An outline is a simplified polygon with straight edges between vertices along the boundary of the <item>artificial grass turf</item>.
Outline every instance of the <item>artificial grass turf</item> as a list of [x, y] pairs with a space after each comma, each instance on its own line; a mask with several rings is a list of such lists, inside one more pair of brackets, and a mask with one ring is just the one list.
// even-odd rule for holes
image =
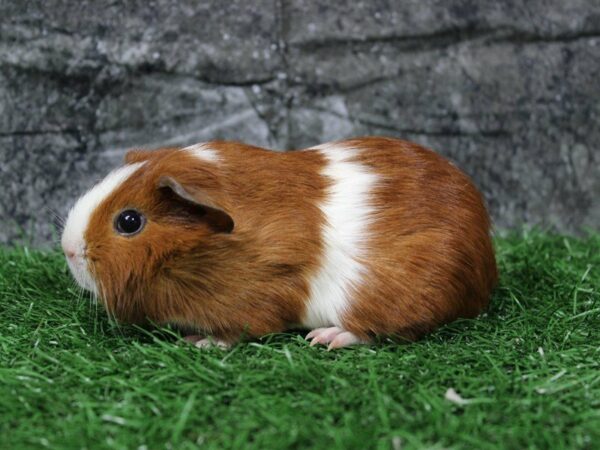
[[[60, 254], [6, 249], [0, 251], [0, 448], [176, 448], [360, 448], [600, 448], [600, 234], [579, 239], [527, 232], [496, 240], [501, 279], [489, 312], [479, 319], [455, 322], [417, 343], [406, 345], [385, 344], [328, 352], [322, 347], [310, 348], [299, 334], [272, 335], [258, 342], [241, 344], [229, 351], [197, 349], [179, 342], [166, 331], [146, 331], [109, 323], [103, 310], [78, 295]], [[449, 387], [469, 401], [462, 405], [444, 398]]]

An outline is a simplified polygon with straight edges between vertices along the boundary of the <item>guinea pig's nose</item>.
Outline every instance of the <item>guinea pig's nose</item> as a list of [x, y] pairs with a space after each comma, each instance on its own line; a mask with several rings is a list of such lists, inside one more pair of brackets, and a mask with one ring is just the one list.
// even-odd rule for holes
[[75, 251], [68, 247], [64, 246], [63, 245], [63, 249], [65, 256], [69, 259], [73, 259], [76, 255]]

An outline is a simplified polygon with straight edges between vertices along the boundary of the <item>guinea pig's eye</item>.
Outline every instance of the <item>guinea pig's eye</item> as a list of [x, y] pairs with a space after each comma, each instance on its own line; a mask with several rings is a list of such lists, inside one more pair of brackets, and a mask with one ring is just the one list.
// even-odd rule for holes
[[116, 218], [115, 221], [114, 226], [117, 232], [122, 235], [129, 236], [136, 234], [142, 230], [144, 226], [146, 221], [144, 216], [137, 211], [132, 209], [122, 211]]

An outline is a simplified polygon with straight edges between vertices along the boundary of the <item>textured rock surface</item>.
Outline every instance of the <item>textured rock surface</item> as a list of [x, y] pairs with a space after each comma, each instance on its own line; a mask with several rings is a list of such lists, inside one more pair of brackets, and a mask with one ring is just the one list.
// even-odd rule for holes
[[584, 227], [600, 228], [600, 109], [600, 4], [597, 0], [405, 1], [208, 1], [69, 2], [53, 0], [20, 2], [0, 0], [0, 242], [14, 242], [22, 236], [33, 236], [35, 245], [51, 242], [54, 214], [63, 215], [76, 196], [120, 161], [127, 147], [193, 143], [214, 138], [236, 139], [273, 148], [293, 149], [354, 135], [381, 134], [402, 137], [430, 146], [456, 161], [484, 191], [498, 228], [538, 223], [572, 233]]

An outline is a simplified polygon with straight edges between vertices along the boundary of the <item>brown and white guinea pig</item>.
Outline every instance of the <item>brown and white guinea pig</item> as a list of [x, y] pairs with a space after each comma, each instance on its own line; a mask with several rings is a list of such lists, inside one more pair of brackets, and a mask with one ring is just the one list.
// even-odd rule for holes
[[244, 337], [250, 338], [298, 327], [312, 330], [306, 338], [333, 348], [369, 342], [378, 335], [412, 340], [459, 317], [475, 317], [485, 308], [498, 277], [490, 232], [490, 221], [481, 195], [468, 177], [443, 157], [415, 144], [394, 139], [368, 137], [330, 143], [300, 151], [275, 152], [235, 142], [209, 142], [188, 147], [128, 152], [125, 165], [114, 171], [77, 201], [68, 216], [61, 242], [74, 277], [81, 286], [95, 293], [110, 314], [122, 322], [172, 324], [194, 332], [188, 339], [200, 347], [211, 344], [229, 345]]

